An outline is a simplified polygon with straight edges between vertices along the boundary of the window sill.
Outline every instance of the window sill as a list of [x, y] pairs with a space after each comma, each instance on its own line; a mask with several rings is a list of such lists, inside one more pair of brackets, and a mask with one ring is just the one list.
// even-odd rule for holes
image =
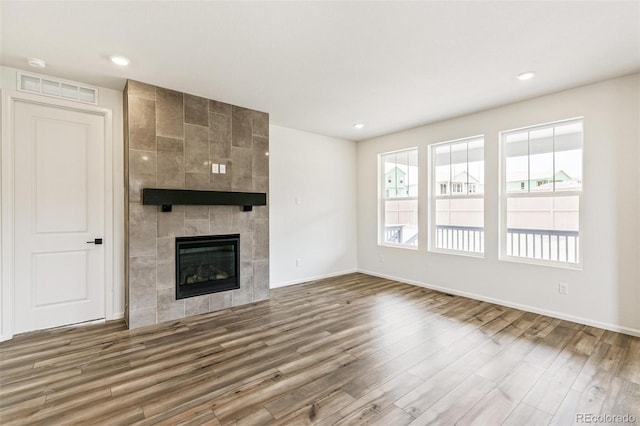
[[484, 252], [482, 253], [471, 252], [455, 250], [451, 250], [438, 248], [432, 248], [427, 250], [432, 253], [460, 256], [475, 258], [480, 259], [484, 259], [485, 256]]
[[384, 243], [378, 243], [378, 246], [384, 247], [395, 248], [405, 249], [417, 251], [419, 249], [417, 245], [406, 245], [402, 244]]
[[516, 263], [521, 263], [538, 266], [544, 266], [548, 267], [581, 271], [583, 270], [583, 266], [580, 262], [579, 264], [555, 261], [550, 261], [538, 259], [525, 258], [505, 255], [501, 255], [499, 258], [500, 261], [504, 261]]

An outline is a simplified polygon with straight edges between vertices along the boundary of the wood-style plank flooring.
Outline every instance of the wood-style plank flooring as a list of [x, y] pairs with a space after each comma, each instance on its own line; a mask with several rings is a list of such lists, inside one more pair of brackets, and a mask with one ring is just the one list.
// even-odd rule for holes
[[25, 334], [0, 344], [0, 424], [134, 424], [153, 425], [196, 424], [278, 425], [313, 424], [371, 424], [388, 425], [455, 424], [500, 425], [552, 424], [567, 425], [577, 421], [576, 414], [632, 415], [640, 423], [640, 339], [625, 335], [360, 274], [349, 275], [273, 290], [268, 301], [131, 331], [121, 321]]

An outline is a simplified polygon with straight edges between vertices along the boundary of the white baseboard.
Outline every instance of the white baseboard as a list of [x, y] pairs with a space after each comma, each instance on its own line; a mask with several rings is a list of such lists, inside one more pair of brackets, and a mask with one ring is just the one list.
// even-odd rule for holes
[[352, 273], [358, 272], [358, 269], [351, 269], [332, 273], [315, 276], [306, 277], [290, 281], [283, 282], [277, 283], [270, 283], [270, 289], [293, 285], [321, 279], [329, 278]]
[[640, 337], [640, 329], [631, 328], [614, 324], [601, 322], [586, 318], [574, 316], [559, 312], [542, 309], [530, 306], [476, 294], [430, 284], [366, 270], [358, 269], [357, 272], [409, 284], [431, 289], [445, 293], [452, 294], [503, 306], [543, 315], [559, 319], [621, 333], [633, 336]]

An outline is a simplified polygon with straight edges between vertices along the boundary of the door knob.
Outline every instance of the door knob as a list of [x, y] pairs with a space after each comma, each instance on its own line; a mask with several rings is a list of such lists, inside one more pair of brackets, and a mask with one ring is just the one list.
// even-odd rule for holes
[[91, 244], [102, 245], [103, 243], [103, 239], [101, 238], [97, 238], [92, 241], [87, 241], [87, 244]]

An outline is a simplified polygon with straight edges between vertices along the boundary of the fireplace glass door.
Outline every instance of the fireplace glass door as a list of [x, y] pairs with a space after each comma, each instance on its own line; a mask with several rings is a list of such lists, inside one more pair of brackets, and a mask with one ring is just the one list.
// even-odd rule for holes
[[178, 299], [239, 288], [239, 234], [231, 235], [202, 236], [194, 237], [182, 237], [176, 238], [176, 298]]

